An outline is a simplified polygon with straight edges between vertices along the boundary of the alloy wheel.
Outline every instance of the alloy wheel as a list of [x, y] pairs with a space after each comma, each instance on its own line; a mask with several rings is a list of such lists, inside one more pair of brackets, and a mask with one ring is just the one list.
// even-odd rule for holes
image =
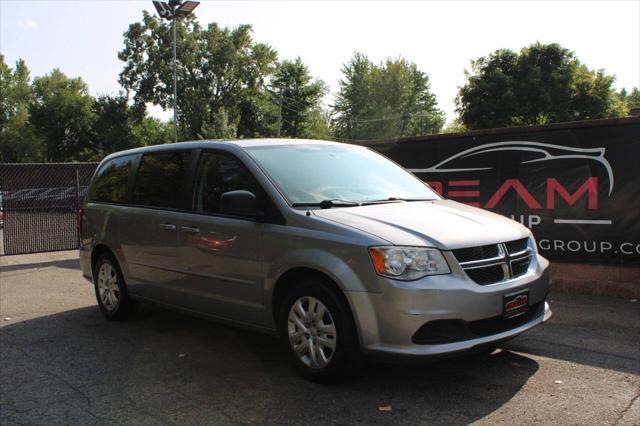
[[118, 284], [118, 277], [114, 267], [108, 263], [103, 263], [100, 267], [98, 273], [97, 280], [99, 296], [104, 308], [109, 311], [113, 311], [118, 308], [120, 301], [120, 290]]
[[319, 299], [309, 296], [303, 296], [296, 300], [291, 307], [288, 316], [288, 335], [291, 348], [302, 363], [311, 368], [317, 369], [325, 367], [331, 360], [335, 352], [337, 335], [335, 323], [329, 310]]

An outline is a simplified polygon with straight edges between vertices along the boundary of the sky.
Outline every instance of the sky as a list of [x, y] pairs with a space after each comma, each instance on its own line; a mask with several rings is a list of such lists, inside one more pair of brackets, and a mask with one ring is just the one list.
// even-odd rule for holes
[[[431, 88], [449, 121], [455, 118], [455, 98], [458, 88], [465, 83], [464, 70], [470, 68], [470, 61], [500, 48], [519, 49], [537, 41], [544, 43], [557, 42], [576, 53], [579, 59], [591, 69], [603, 69], [616, 76], [615, 88], [640, 86], [640, 0], [615, 1], [376, 1], [203, 1], [194, 12], [202, 25], [215, 21], [224, 26], [253, 25], [255, 41], [268, 43], [278, 51], [280, 59], [301, 57], [315, 77], [327, 82], [331, 92], [324, 101], [329, 104], [337, 90], [343, 64], [358, 50], [377, 62], [392, 57], [402, 56], [415, 63], [430, 76]], [[81, 76], [88, 84], [92, 94], [116, 94], [120, 88], [117, 79], [124, 64], [117, 59], [117, 52], [122, 48], [123, 34], [131, 23], [141, 20], [143, 9], [154, 11], [151, 1], [128, 1], [106, 0], [60, 1], [0, 0], [0, 51], [10, 65], [23, 57], [34, 76], [44, 75], [57, 67], [71, 77]], [[169, 114], [154, 107], [151, 114], [168, 119]]]

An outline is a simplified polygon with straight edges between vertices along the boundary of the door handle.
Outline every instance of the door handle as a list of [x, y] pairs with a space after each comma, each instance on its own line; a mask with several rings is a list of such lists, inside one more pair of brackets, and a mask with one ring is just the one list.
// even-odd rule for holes
[[181, 228], [183, 232], [194, 234], [198, 233], [200, 232], [199, 228], [195, 227], [182, 226]]
[[166, 230], [175, 231], [176, 229], [176, 225], [168, 223], [162, 223], [158, 225], [160, 228]]

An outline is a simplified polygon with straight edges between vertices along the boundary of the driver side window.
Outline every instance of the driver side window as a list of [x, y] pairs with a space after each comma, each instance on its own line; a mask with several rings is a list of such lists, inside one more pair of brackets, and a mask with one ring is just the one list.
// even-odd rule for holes
[[264, 195], [261, 187], [248, 169], [233, 155], [222, 152], [204, 151], [201, 156], [197, 173], [193, 205], [193, 210], [197, 212], [220, 214], [220, 198], [223, 193], [236, 190], [244, 190], [252, 192], [256, 197], [259, 208], [264, 204]]

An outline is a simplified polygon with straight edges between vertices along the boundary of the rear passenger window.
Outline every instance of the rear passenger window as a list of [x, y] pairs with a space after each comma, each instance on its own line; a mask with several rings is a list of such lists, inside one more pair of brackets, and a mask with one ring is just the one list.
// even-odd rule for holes
[[133, 193], [133, 202], [138, 205], [181, 209], [181, 204], [191, 155], [191, 151], [165, 151], [154, 153], [144, 154], [139, 167], [135, 181]]
[[258, 208], [262, 208], [266, 196], [259, 184], [251, 173], [240, 160], [229, 154], [217, 152], [206, 151], [202, 154], [198, 169], [195, 189], [193, 211], [209, 213], [220, 213], [220, 198], [223, 193], [236, 190], [246, 190], [251, 192], [256, 196]]
[[95, 177], [87, 196], [87, 201], [107, 202], [114, 203], [122, 203], [126, 202], [127, 188], [128, 181], [135, 155], [129, 155], [127, 156], [118, 157], [108, 161], [100, 168]]

